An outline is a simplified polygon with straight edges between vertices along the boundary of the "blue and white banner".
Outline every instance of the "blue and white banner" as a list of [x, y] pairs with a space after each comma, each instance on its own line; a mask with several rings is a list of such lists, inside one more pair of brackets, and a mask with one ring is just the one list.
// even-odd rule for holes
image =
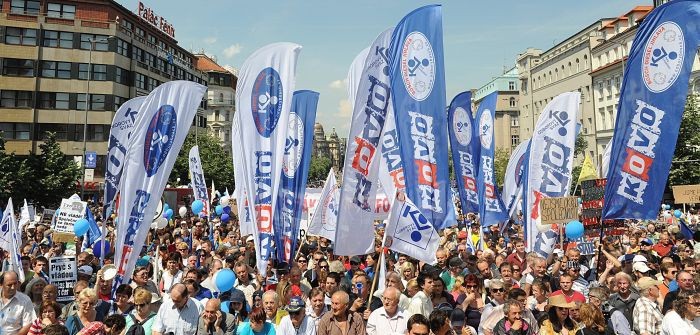
[[[359, 80], [347, 146], [343, 171], [343, 183], [340, 190], [337, 229], [333, 238], [335, 255], [356, 255], [367, 254], [373, 250], [374, 239], [358, 239], [352, 237], [361, 236], [372, 236], [374, 232], [374, 202], [379, 186], [378, 179], [380, 166], [379, 161], [382, 135], [388, 112], [392, 107], [388, 73], [387, 50], [389, 46], [393, 29], [387, 29], [376, 38], [363, 64], [364, 69]], [[354, 73], [352, 64], [350, 74]], [[348, 82], [356, 81], [349, 78]]]
[[108, 153], [106, 163], [104, 188], [104, 197], [103, 218], [108, 218], [112, 215], [115, 200], [120, 187], [120, 183], [124, 167], [128, 141], [133, 129], [135, 120], [139, 109], [146, 97], [132, 98], [121, 105], [115, 115], [111, 126], [110, 135], [108, 143]]
[[[336, 232], [338, 220], [339, 192], [334, 171], [332, 167], [329, 172], [316, 207], [308, 224], [309, 227], [307, 233], [311, 235], [317, 235], [335, 242], [336, 236]], [[361, 235], [354, 235], [356, 240]]]
[[241, 66], [236, 92], [237, 112], [240, 116], [240, 136], [231, 140], [241, 142], [243, 168], [242, 183], [247, 191], [248, 202], [251, 207], [251, 220], [255, 225], [253, 231], [257, 258], [256, 263], [259, 273], [267, 273], [267, 264], [273, 253], [273, 237], [275, 233], [273, 227], [274, 216], [283, 164], [283, 160], [293, 94], [298, 54], [301, 50], [301, 46], [291, 43], [273, 43], [256, 50]]
[[522, 198], [522, 182], [526, 164], [528, 164], [528, 150], [530, 141], [529, 139], [520, 143], [512, 152], [507, 165], [504, 179], [504, 183], [502, 195], [502, 200], [506, 207], [509, 217], [513, 217], [514, 213], [518, 209], [520, 201]]
[[347, 78], [347, 88], [346, 86], [349, 101], [351, 106], [355, 107], [355, 102], [358, 90], [363, 77], [362, 77], [365, 67], [365, 62], [368, 56], [370, 51], [369, 46], [361, 51], [355, 58], [352, 63], [348, 71]]
[[442, 25], [442, 13], [440, 5], [429, 5], [415, 10], [403, 18], [394, 30], [389, 51], [390, 74], [396, 123], [402, 161], [403, 161], [407, 195], [435, 227], [442, 227], [448, 214], [447, 204], [450, 200], [448, 160], [447, 119], [446, 115]]
[[239, 141], [240, 135], [240, 117], [239, 113], [235, 113], [232, 125], [232, 155], [234, 170], [235, 189], [232, 196], [236, 201], [236, 213], [238, 217], [239, 223], [240, 236], [243, 237], [253, 234], [254, 226], [250, 213], [250, 208], [248, 204], [247, 191], [243, 173], [244, 166], [242, 156], [243, 150]]
[[480, 144], [480, 155], [478, 167], [477, 183], [478, 195], [480, 202], [478, 208], [480, 221], [482, 226], [489, 226], [498, 224], [508, 219], [508, 214], [500, 196], [496, 184], [494, 163], [495, 143], [494, 128], [495, 114], [498, 92], [494, 92], [483, 98], [478, 107], [476, 120], [478, 126], [474, 128]]
[[689, 79], [700, 41], [700, 1], [670, 1], [656, 8], [645, 17], [638, 30], [631, 47], [620, 92], [620, 98], [613, 140], [602, 215], [603, 219], [632, 219], [651, 220], [657, 218], [675, 148], [687, 96]]
[[[82, 249], [92, 248], [95, 242], [101, 238], [102, 234], [100, 228], [97, 224], [93, 214], [88, 205], [85, 208], [85, 218], [88, 222], [89, 228], [87, 232], [83, 237]], [[104, 253], [100, 253], [101, 256]]]
[[293, 253], [297, 247], [302, 209], [311, 157], [311, 152], [314, 128], [319, 97], [319, 93], [308, 90], [299, 90], [293, 94], [284, 152], [280, 186], [277, 196], [277, 202], [273, 224], [275, 233], [275, 241], [277, 260], [291, 265], [293, 258]]
[[[16, 272], [18, 276], [19, 282], [23, 282], [25, 279], [19, 252], [21, 245], [20, 240], [20, 234], [13, 209], [13, 203], [11, 198], [9, 198], [0, 223], [0, 248], [6, 251], [11, 256], [8, 260], [9, 270], [12, 270]], [[8, 269], [3, 269], [1, 270], [5, 271]]]
[[136, 261], [139, 257], [162, 194], [173, 166], [206, 90], [205, 86], [189, 81], [169, 81], [154, 89], [143, 102], [135, 119], [131, 135], [128, 140], [127, 150], [124, 159], [123, 181], [120, 186], [120, 205], [118, 211], [119, 220], [115, 250], [115, 264], [118, 270], [113, 284], [115, 289], [122, 283], [127, 283], [132, 275]]
[[421, 213], [420, 208], [402, 193], [397, 194], [389, 217], [387, 226], [385, 231], [387, 235], [385, 242], [385, 247], [423, 262], [430, 264], [434, 264], [440, 237], [437, 231], [426, 216]]
[[454, 97], [448, 110], [448, 128], [450, 139], [450, 145], [452, 153], [452, 158], [462, 211], [466, 216], [466, 213], [476, 213], [479, 209], [479, 199], [477, 185], [477, 179], [481, 147], [477, 136], [477, 132], [473, 131], [474, 127], [474, 123], [471, 106], [471, 92], [467, 91], [461, 93]]
[[546, 258], [551, 252], [557, 239], [557, 233], [546, 226], [541, 225], [539, 202], [543, 197], [560, 197], [568, 195], [572, 177], [577, 120], [579, 119], [579, 110], [580, 92], [567, 92], [557, 96], [545, 106], [534, 129], [533, 136], [530, 141], [529, 156], [529, 162], [525, 172], [523, 188], [525, 192], [523, 202], [526, 247], [528, 251], [533, 251]]
[[199, 152], [198, 145], [195, 145], [190, 149], [188, 159], [190, 177], [195, 200], [199, 200], [203, 202], [204, 206], [202, 212], [200, 212], [200, 216], [208, 217], [211, 214], [209, 196]]
[[613, 138], [611, 138], [604, 150], [600, 164], [600, 172], [601, 172], [600, 176], [607, 176], [609, 171], [610, 161], [610, 157], [612, 148]]

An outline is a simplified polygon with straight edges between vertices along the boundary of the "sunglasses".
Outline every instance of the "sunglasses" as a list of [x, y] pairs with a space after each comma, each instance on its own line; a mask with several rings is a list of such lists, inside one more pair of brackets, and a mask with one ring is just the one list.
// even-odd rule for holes
[[135, 304], [134, 306], [137, 308], [142, 308], [146, 306], [148, 304], [143, 303], [145, 304]]
[[522, 270], [519, 268], [515, 268], [515, 267], [511, 270], [515, 272], [517, 271], [518, 272]]
[[475, 285], [468, 285], [465, 287], [470, 288], [476, 288], [479, 286]]
[[321, 266], [320, 267], [320, 268], [325, 269], [329, 269], [329, 266], [327, 265], [323, 265]]
[[297, 311], [290, 311], [288, 312], [290, 316], [296, 316], [300, 314], [301, 312], [301, 310]]
[[303, 259], [299, 259], [298, 262], [301, 263], [307, 263], [307, 260]]
[[504, 288], [498, 288], [496, 289], [491, 289], [491, 292], [496, 293], [500, 293], [505, 292]]
[[359, 263], [355, 262], [350, 262], [351, 265], [359, 265]]

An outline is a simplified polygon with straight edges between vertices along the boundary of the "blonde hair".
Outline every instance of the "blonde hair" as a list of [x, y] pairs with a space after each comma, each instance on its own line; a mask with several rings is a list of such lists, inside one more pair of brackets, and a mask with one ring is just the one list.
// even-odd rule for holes
[[464, 287], [463, 288], [464, 282], [464, 278], [461, 276], [457, 276], [454, 281], [453, 286], [453, 292], [462, 291]]
[[420, 290], [420, 288], [417, 281], [417, 278], [413, 278], [407, 282], [406, 287], [407, 290], [412, 289]]
[[403, 272], [407, 270], [409, 270], [413, 273], [415, 274], [415, 266], [410, 262], [407, 261], [403, 263], [400, 268], [401, 271], [400, 276], [401, 274], [401, 278], [405, 279]]
[[89, 288], [85, 288], [78, 294], [78, 299], [89, 299], [92, 301], [97, 301], [98, 299], [95, 289], [91, 288], [87, 287]]
[[150, 304], [152, 299], [152, 295], [151, 292], [144, 288], [140, 287], [137, 287], [134, 293], [133, 299], [135, 304]]

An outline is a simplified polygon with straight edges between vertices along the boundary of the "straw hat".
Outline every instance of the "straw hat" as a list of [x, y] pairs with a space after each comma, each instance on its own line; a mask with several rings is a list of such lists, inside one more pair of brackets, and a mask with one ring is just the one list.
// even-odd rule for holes
[[551, 295], [548, 300], [548, 305], [551, 306], [566, 308], [575, 308], [575, 303], [571, 302], [567, 302], [565, 296], [562, 294], [557, 294], [555, 295]]

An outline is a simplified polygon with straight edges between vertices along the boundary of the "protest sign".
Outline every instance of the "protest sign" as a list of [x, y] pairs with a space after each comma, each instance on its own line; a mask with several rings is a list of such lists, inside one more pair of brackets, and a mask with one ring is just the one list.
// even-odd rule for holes
[[56, 301], [61, 302], [65, 302], [74, 300], [74, 294], [73, 292], [74, 286], [77, 280], [77, 271], [76, 260], [74, 256], [64, 256], [60, 257], [54, 257], [49, 259], [49, 282], [57, 287], [57, 297]]
[[87, 203], [82, 201], [70, 199], [62, 199], [61, 205], [59, 211], [52, 228], [56, 233], [74, 234], [74, 225], [79, 219], [84, 218], [87, 205]]
[[540, 201], [541, 223], [545, 224], [566, 223], [574, 220], [578, 220], [578, 206], [576, 197], [555, 197], [551, 198], [542, 198]]
[[681, 204], [689, 204], [700, 203], [700, 185], [681, 185], [677, 186], [672, 186], [673, 194], [675, 202]]

